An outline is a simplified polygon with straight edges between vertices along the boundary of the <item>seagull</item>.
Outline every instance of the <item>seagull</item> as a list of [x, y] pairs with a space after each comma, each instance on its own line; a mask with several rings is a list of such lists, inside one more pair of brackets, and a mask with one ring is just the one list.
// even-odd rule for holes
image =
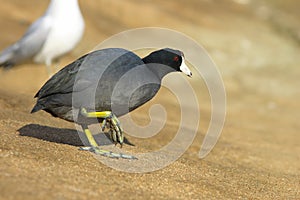
[[73, 49], [83, 36], [85, 24], [78, 4], [78, 0], [51, 0], [51, 1], [45, 13], [32, 24], [21, 38], [17, 42], [3, 50], [0, 55], [0, 66], [7, 68], [30, 59], [37, 63], [45, 63], [49, 74], [51, 74], [51, 65], [53, 60], [67, 53]]

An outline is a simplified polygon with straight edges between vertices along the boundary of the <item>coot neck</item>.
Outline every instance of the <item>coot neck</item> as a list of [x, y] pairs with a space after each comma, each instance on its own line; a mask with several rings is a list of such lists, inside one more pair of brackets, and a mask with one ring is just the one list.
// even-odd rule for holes
[[151, 57], [151, 53], [150, 55], [142, 59], [145, 64], [146, 64], [147, 68], [151, 70], [160, 80], [166, 75], [171, 72], [174, 72], [175, 70], [167, 65], [168, 64], [163, 64], [162, 60], [156, 57], [152, 56]]

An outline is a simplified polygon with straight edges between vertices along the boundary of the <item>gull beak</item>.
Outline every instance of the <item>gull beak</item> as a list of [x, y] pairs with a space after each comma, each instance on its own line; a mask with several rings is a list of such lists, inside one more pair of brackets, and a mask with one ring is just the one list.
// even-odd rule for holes
[[187, 76], [192, 77], [192, 73], [185, 63], [185, 60], [183, 56], [182, 57], [182, 62], [180, 68], [181, 72], [182, 72], [187, 75]]

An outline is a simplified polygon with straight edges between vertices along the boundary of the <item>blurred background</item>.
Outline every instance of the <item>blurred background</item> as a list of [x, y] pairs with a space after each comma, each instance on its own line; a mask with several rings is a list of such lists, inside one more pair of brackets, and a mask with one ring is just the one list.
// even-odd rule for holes
[[[162, 1], [154, 0], [78, 0], [87, 26], [83, 38], [72, 52], [62, 57], [59, 62], [53, 65], [59, 69], [93, 49], [96, 45], [114, 34], [133, 28], [146, 27], [161, 27], [173, 29], [183, 33], [195, 40], [205, 48], [218, 67], [223, 78], [227, 95], [227, 118], [220, 140], [213, 151], [203, 160], [199, 160], [198, 153], [204, 135], [208, 127], [210, 116], [210, 100], [205, 85], [199, 76], [196, 80], [204, 94], [200, 98], [201, 115], [200, 130], [193, 144], [183, 157], [167, 168], [150, 174], [139, 175], [117, 172], [95, 161], [90, 154], [78, 151], [76, 145], [70, 141], [75, 136], [63, 136], [63, 130], [58, 134], [53, 130], [41, 127], [32, 135], [29, 129], [25, 134], [16, 131], [30, 123], [72, 129], [73, 125], [52, 117], [42, 112], [30, 116], [29, 111], [34, 103], [33, 96], [49, 77], [44, 65], [31, 63], [22, 64], [7, 70], [0, 69], [0, 125], [1, 131], [0, 154], [0, 197], [11, 197], [12, 193], [19, 197], [32, 197], [33, 193], [41, 197], [55, 198], [94, 197], [129, 198], [180, 199], [204, 197], [219, 198], [266, 198], [297, 199], [300, 195], [300, 137], [299, 132], [300, 68], [300, 2], [293, 0], [166, 0]], [[43, 14], [50, 2], [46, 0], [0, 0], [0, 51], [19, 39], [33, 21]], [[148, 151], [163, 144], [164, 135], [147, 141], [134, 140], [136, 151]], [[167, 94], [165, 97], [161, 91], [153, 102], [168, 102]], [[146, 112], [149, 105], [145, 105], [140, 111]], [[172, 127], [163, 133], [172, 132]]]

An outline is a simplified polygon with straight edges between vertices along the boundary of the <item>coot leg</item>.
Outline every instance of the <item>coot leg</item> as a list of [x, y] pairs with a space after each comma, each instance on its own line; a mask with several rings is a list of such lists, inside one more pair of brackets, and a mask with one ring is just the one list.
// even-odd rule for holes
[[120, 125], [120, 123], [117, 117], [110, 111], [92, 112], [87, 112], [85, 108], [82, 108], [81, 110], [81, 114], [86, 117], [89, 118], [104, 118], [104, 120], [102, 125], [102, 129], [104, 132], [105, 127], [108, 127], [110, 129], [110, 133], [112, 141], [116, 144], [119, 143], [121, 146], [121, 148], [124, 141], [123, 131]]
[[[109, 111], [97, 112], [87, 112], [84, 108], [81, 110], [81, 114], [89, 118], [104, 118], [102, 129], [105, 129], [105, 127], [109, 127], [110, 128], [111, 136], [112, 139], [115, 143], [116, 144], [117, 142], [121, 144], [122, 147], [123, 141], [124, 141], [123, 132], [120, 126], [120, 123], [116, 116]], [[97, 143], [92, 135], [91, 131], [89, 130], [87, 125], [81, 125], [88, 140], [91, 146], [89, 147], [83, 147], [79, 149], [84, 150], [90, 151], [96, 154], [112, 158], [113, 158], [136, 159], [138, 159], [137, 158], [133, 156], [120, 153], [113, 153], [113, 152], [100, 149]]]

